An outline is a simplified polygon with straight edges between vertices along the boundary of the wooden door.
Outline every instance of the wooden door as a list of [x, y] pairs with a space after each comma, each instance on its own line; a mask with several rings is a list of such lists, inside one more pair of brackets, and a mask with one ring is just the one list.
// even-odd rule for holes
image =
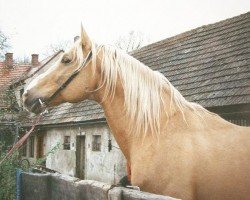
[[45, 156], [44, 153], [44, 135], [43, 133], [39, 133], [37, 139], [37, 158], [43, 158]]
[[85, 177], [85, 136], [77, 136], [76, 143], [76, 177], [81, 178], [79, 179], [84, 179]]

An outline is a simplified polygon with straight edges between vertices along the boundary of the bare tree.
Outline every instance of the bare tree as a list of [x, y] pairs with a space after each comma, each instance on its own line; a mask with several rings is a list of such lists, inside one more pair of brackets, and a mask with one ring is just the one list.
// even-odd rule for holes
[[10, 47], [9, 40], [8, 42], [9, 38], [0, 30], [0, 59], [4, 58], [4, 56], [6, 52]]
[[47, 46], [45, 52], [42, 54], [45, 56], [49, 56], [61, 50], [65, 50], [71, 46], [72, 46], [73, 42], [68, 40], [62, 40], [57, 42], [56, 42]]
[[22, 64], [30, 64], [31, 61], [29, 56], [25, 55], [24, 56], [20, 56], [16, 58], [15, 59], [15, 63]]
[[117, 47], [127, 52], [128, 52], [139, 49], [140, 48], [145, 45], [150, 41], [148, 37], [147, 37], [141, 32], [131, 31], [126, 35], [122, 36], [118, 38], [116, 42], [114, 43], [116, 47]]

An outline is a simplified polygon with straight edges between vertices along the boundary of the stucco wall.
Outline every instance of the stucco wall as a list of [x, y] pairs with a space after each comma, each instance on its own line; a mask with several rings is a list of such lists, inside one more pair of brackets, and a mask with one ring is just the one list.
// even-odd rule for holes
[[[118, 147], [107, 125], [105, 124], [97, 124], [89, 126], [80, 126], [56, 128], [51, 128], [47, 130], [46, 138], [44, 138], [45, 152], [49, 151], [60, 141], [60, 149], [53, 154], [49, 155], [46, 162], [46, 167], [60, 172], [71, 176], [75, 176], [76, 172], [76, 137], [81, 134], [85, 136], [85, 179], [95, 180], [104, 182], [112, 184], [119, 182], [120, 178], [125, 175], [126, 162], [124, 157], [122, 153]], [[93, 135], [101, 135], [101, 151], [92, 151], [92, 140]], [[70, 150], [64, 150], [62, 145], [64, 141], [64, 136], [70, 136]], [[108, 140], [111, 139], [113, 147], [109, 153], [108, 149]]]

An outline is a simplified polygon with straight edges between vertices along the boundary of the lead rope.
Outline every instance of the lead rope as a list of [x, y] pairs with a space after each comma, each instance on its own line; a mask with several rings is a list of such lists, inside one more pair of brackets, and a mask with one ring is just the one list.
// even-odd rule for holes
[[6, 155], [0, 162], [0, 167], [1, 165], [1, 164], [11, 156], [14, 152], [14, 151], [19, 149], [28, 138], [34, 130], [36, 126], [41, 120], [44, 114], [47, 113], [47, 110], [45, 110], [46, 112], [41, 113], [34, 121], [32, 126], [30, 130], [20, 139], [15, 143], [11, 149]]

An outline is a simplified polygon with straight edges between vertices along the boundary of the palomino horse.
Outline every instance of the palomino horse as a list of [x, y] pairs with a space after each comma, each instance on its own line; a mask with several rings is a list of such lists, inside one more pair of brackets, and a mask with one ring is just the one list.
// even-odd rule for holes
[[163, 75], [158, 72], [152, 70], [132, 57], [110, 46], [96, 46], [87, 35], [86, 31], [82, 28], [81, 37], [69, 51], [65, 52], [55, 65], [47, 71], [34, 79], [26, 88], [23, 97], [26, 108], [32, 112], [39, 113], [43, 111], [45, 106], [52, 107], [67, 101], [72, 103], [90, 99], [94, 100], [100, 104], [104, 110], [108, 124], [115, 138], [131, 167], [131, 179], [132, 185], [138, 186], [144, 191], [166, 195], [187, 200], [194, 199], [211, 199], [215, 200], [236, 199], [250, 199], [250, 132], [249, 128], [234, 125], [226, 121], [197, 104], [189, 102], [179, 93]]

